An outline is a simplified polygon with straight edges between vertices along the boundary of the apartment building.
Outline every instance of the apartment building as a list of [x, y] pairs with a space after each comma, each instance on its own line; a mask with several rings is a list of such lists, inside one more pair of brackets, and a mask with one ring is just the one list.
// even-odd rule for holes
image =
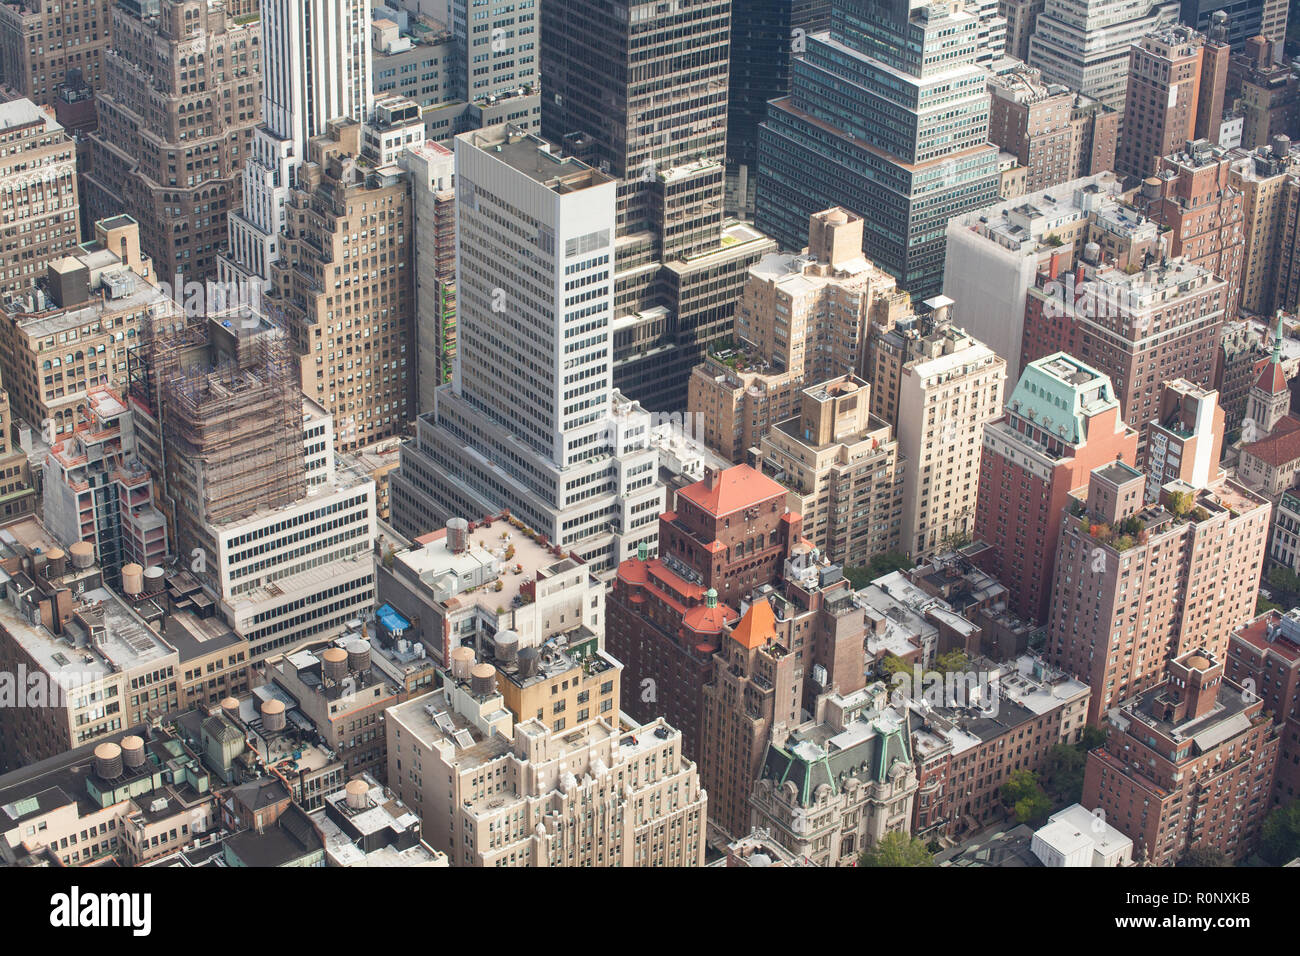
[[408, 545], [391, 541], [387, 530], [383, 536], [384, 559], [377, 568], [379, 612], [376, 621], [378, 633], [424, 646], [430, 657], [441, 666], [448, 667], [454, 648], [464, 642], [482, 648], [505, 635], [514, 635], [520, 648], [539, 647], [557, 636], [572, 644], [582, 644], [591, 634], [603, 638], [605, 619], [605, 585], [593, 575], [591, 567], [545, 542], [515, 519], [503, 516], [472, 522], [453, 518], [445, 528], [417, 538]]
[[373, 666], [370, 642], [363, 637], [351, 634], [337, 640], [308, 647], [289, 653], [269, 664], [266, 674], [296, 701], [299, 712], [310, 721], [326, 746], [335, 754], [348, 777], [371, 772], [381, 781], [386, 779], [387, 768], [386, 741], [383, 719], [385, 709], [405, 699], [405, 695], [383, 670]]
[[1023, 66], [989, 77], [988, 86], [991, 95], [988, 138], [1004, 151], [1014, 156], [1025, 172], [1024, 193], [1035, 193], [1065, 183], [1114, 169], [1120, 113], [1058, 83], [1046, 83], [1038, 70]]
[[1159, 174], [1162, 159], [1186, 143], [1201, 140], [1217, 140], [1225, 104], [1225, 90], [1230, 52], [1225, 30], [1216, 29], [1216, 37], [1208, 39], [1187, 26], [1176, 25], [1145, 36], [1130, 48], [1123, 131], [1115, 166], [1116, 172], [1143, 177]]
[[702, 688], [713, 676], [712, 654], [723, 645], [726, 627], [740, 619], [736, 606], [756, 588], [775, 582], [801, 535], [802, 517], [787, 510], [785, 488], [746, 464], [721, 471], [706, 470], [706, 478], [677, 492], [676, 510], [659, 516], [659, 554], [651, 558], [647, 549], [620, 565], [607, 598], [606, 650], [623, 664], [628, 686], [641, 692], [626, 695], [623, 705], [634, 719], [647, 720], [662, 714], [683, 736], [686, 754], [697, 757], [701, 752]]
[[1049, 663], [1081, 676], [1093, 690], [1088, 722], [1096, 724], [1108, 709], [1152, 688], [1163, 678], [1165, 663], [1199, 646], [1222, 656], [1233, 627], [1253, 614], [1266, 545], [1271, 508], [1267, 501], [1229, 479], [1201, 489], [1178, 481], [1163, 486], [1159, 505], [1144, 504], [1145, 475], [1120, 461], [1093, 470], [1086, 493], [1077, 491], [1063, 521], [1056, 560], [1051, 616], [1044, 656]]
[[50, 759], [0, 776], [0, 859], [8, 866], [53, 866], [144, 865], [217, 833], [221, 826], [213, 780], [196, 753], [174, 734], [153, 732], [145, 725], [126, 728], [95, 744], [87, 744], [59, 753]]
[[753, 787], [750, 800], [753, 820], [784, 850], [817, 866], [855, 866], [859, 856], [891, 833], [909, 834], [918, 780], [906, 717], [887, 707], [887, 696], [883, 683], [848, 694], [829, 694], [818, 701], [816, 718], [787, 728], [773, 739], [763, 755], [762, 775]]
[[242, 204], [238, 177], [250, 153], [253, 133], [261, 118], [261, 29], [259, 19], [241, 16], [224, 3], [205, 0], [153, 0], [142, 5], [117, 3], [112, 9], [112, 46], [103, 57], [103, 80], [96, 91], [97, 128], [91, 133], [85, 202], [95, 218], [126, 212], [140, 224], [140, 241], [164, 281], [175, 284], [178, 298], [186, 281], [206, 282], [217, 277], [217, 257], [226, 242], [228, 213]]
[[1038, 623], [1048, 619], [1056, 548], [1063, 510], [1073, 490], [1086, 486], [1091, 470], [1117, 460], [1137, 464], [1137, 433], [1122, 419], [1120, 403], [1107, 376], [1063, 352], [1029, 363], [1006, 402], [1005, 416], [984, 426], [974, 537], [992, 547], [986, 568], [1008, 588], [1008, 606], [1018, 615]]
[[1205, 269], [1226, 282], [1226, 298], [1223, 305], [1225, 320], [1235, 317], [1240, 298], [1243, 261], [1243, 204], [1241, 195], [1230, 183], [1232, 160], [1227, 151], [1205, 140], [1186, 143], [1185, 148], [1162, 158], [1154, 179], [1147, 179], [1132, 199], [1135, 206], [1168, 232], [1168, 253]]
[[5, 210], [5, 224], [0, 233], [0, 296], [24, 294], [45, 274], [48, 263], [75, 253], [80, 239], [80, 216], [76, 143], [47, 109], [40, 109], [30, 99], [16, 99], [0, 105], [0, 198]]
[[127, 352], [151, 317], [175, 315], [179, 308], [155, 286], [151, 260], [140, 255], [137, 225], [129, 217], [121, 216], [96, 223], [97, 238], [76, 248], [73, 254], [50, 262], [44, 281], [27, 295], [9, 300], [0, 323], [0, 362], [13, 416], [54, 438], [71, 433], [90, 388], [101, 385], [123, 390], [127, 380]]
[[53, 444], [44, 462], [43, 513], [47, 529], [66, 548], [81, 540], [92, 543], [109, 587], [121, 588], [125, 568], [143, 569], [161, 564], [169, 553], [165, 515], [155, 506], [153, 479], [136, 452], [131, 412], [119, 394], [104, 386], [90, 389], [72, 433]]
[[556, 732], [538, 718], [512, 714], [497, 689], [494, 667], [480, 663], [469, 680], [451, 679], [440, 689], [386, 710], [388, 785], [421, 819], [423, 838], [433, 849], [446, 853], [452, 866], [701, 866], [704, 859], [707, 799], [694, 764], [682, 756], [682, 735], [661, 720], [625, 729], [611, 719], [597, 718], [573, 730]]
[[1266, 812], [1279, 749], [1279, 730], [1264, 712], [1265, 702], [1224, 677], [1223, 655], [1195, 645], [1169, 661], [1163, 682], [1124, 701], [1108, 715], [1109, 735], [1105, 745], [1088, 754], [1082, 802], [1086, 808], [1104, 812], [1107, 822], [1132, 835], [1135, 859], [1156, 866], [1174, 866], [1188, 849], [1215, 849], [1237, 862], [1251, 853]]
[[897, 438], [899, 456], [907, 463], [904, 470], [902, 523], [900, 541], [902, 549], [917, 561], [968, 537], [974, 529], [984, 425], [1002, 415], [1007, 362], [961, 329], [947, 326], [923, 341], [923, 353], [903, 366], [899, 382]]
[[1230, 638], [1224, 666], [1224, 678], [1241, 687], [1246, 695], [1255, 697], [1263, 702], [1265, 712], [1272, 715], [1279, 732], [1279, 749], [1271, 800], [1272, 806], [1285, 805], [1300, 795], [1300, 712], [1297, 708], [1297, 698], [1300, 687], [1300, 613], [1294, 610], [1284, 613], [1274, 609], [1236, 627]]
[[0, 5], [0, 82], [39, 105], [53, 105], [59, 88], [76, 70], [91, 87], [100, 88], [105, 78], [102, 61], [111, 41], [110, 3], [105, 0], [22, 0]]
[[709, 816], [714, 825], [735, 839], [751, 830], [750, 794], [761, 770], [770, 737], [799, 723], [801, 696], [795, 658], [778, 639], [775, 608], [767, 600], [756, 599], [724, 637], [713, 658], [713, 675], [702, 691], [700, 771], [703, 786], [710, 795]]
[[803, 516], [804, 537], [837, 564], [856, 567], [868, 564], [873, 557], [900, 550], [905, 466], [899, 457], [898, 444], [889, 425], [870, 413], [870, 385], [850, 373], [803, 390], [799, 415], [781, 422], [761, 441], [762, 469], [790, 490], [786, 499], [791, 510]]
[[1150, 424], [1159, 413], [1159, 389], [1162, 382], [1182, 378], [1202, 387], [1210, 388], [1222, 324], [1227, 284], [1208, 269], [1184, 259], [1163, 259], [1132, 272], [1101, 261], [1095, 249], [1070, 273], [1060, 274], [1055, 264], [1041, 274], [1027, 294], [1021, 365], [1059, 351], [1067, 352], [1108, 376], [1124, 411], [1125, 421], [1139, 433], [1139, 454], [1144, 449]]
[[973, 706], [923, 706], [919, 700], [906, 701], [910, 717], [911, 749], [917, 770], [918, 784], [913, 803], [912, 834], [925, 838], [945, 836], [954, 839], [1006, 814], [999, 790], [1015, 771], [1041, 769], [1055, 745], [1077, 743], [1082, 735], [1091, 696], [1088, 685], [1026, 653], [999, 667], [973, 663], [981, 682], [986, 682], [988, 699]]
[[1016, 367], [1023, 347], [1023, 323], [1004, 319], [1006, 315], [1023, 315], [1029, 289], [1055, 258], [1059, 269], [1069, 270], [1083, 255], [1089, 242], [1097, 245], [1097, 255], [1114, 259], [1120, 268], [1142, 262], [1147, 253], [1156, 251], [1160, 230], [1158, 226], [1123, 203], [1123, 179], [1108, 172], [1073, 180], [1012, 200], [996, 203], [954, 218], [948, 224], [944, 279], [944, 294], [959, 304], [962, 327]]
[[815, 213], [809, 221], [808, 244], [801, 255], [771, 253], [752, 266], [735, 314], [735, 335], [725, 348], [715, 348], [691, 374], [686, 411], [699, 420], [705, 443], [730, 461], [739, 462], [778, 423], [798, 413], [802, 388], [859, 368], [864, 361], [869, 325], [892, 310], [906, 309], [908, 297], [898, 289], [894, 278], [862, 257], [863, 218], [840, 207]]
[[0, 755], [9, 770], [33, 764], [179, 709], [180, 662], [177, 651], [152, 632], [141, 617], [104, 585], [104, 574], [94, 563], [94, 547], [82, 541], [64, 552], [30, 519], [26, 519], [35, 527], [18, 539], [10, 532], [0, 532], [5, 598], [0, 604], [0, 670], [18, 676], [27, 706], [4, 707], [0, 714]]
[[1247, 150], [1268, 146], [1276, 135], [1289, 135], [1294, 132], [1300, 101], [1300, 81], [1289, 65], [1278, 56], [1273, 44], [1263, 37], [1256, 35], [1246, 40], [1244, 52], [1233, 58], [1230, 64], [1230, 85], [1241, 92], [1236, 105], [1242, 115], [1241, 146]]
[[1297, 157], [1288, 139], [1275, 137], [1273, 143], [1236, 156], [1229, 172], [1228, 186], [1241, 194], [1243, 207], [1242, 232], [1244, 243], [1239, 310], [1247, 313], [1268, 315], [1274, 311], [1274, 296], [1279, 266], [1282, 259], [1281, 242], [1287, 182], [1296, 169]]

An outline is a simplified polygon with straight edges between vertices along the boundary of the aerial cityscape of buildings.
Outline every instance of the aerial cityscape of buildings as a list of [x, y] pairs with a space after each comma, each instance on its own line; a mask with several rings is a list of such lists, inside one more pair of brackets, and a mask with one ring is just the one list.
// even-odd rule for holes
[[1156, 867], [1300, 865], [1300, 145], [1300, 49], [1283, 0], [614, 0], [3, 0], [0, 30], [0, 867]]

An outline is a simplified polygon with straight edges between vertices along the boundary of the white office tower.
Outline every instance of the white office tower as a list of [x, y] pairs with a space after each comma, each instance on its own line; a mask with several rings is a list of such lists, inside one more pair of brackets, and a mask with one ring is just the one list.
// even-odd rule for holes
[[439, 528], [450, 517], [482, 518], [505, 509], [553, 543], [576, 552], [597, 570], [611, 568], [645, 542], [654, 550], [664, 492], [658, 480], [657, 453], [650, 445], [651, 416], [612, 387], [612, 329], [616, 179], [571, 158], [558, 159], [543, 140], [509, 125], [459, 135], [455, 140], [457, 336], [452, 382], [436, 390], [434, 411], [418, 418], [415, 438], [402, 447], [400, 467], [390, 478], [391, 523], [408, 538]]
[[260, 6], [262, 33], [262, 124], [256, 129], [242, 180], [242, 209], [229, 216], [229, 247], [219, 259], [218, 270], [222, 282], [245, 281], [269, 292], [270, 264], [277, 260], [286, 202], [299, 165], [306, 159], [308, 140], [326, 132], [327, 122], [345, 117], [364, 122], [371, 114], [373, 99], [371, 77], [370, 0], [263, 0]]
[[965, 7], [967, 11], [975, 16], [979, 22], [978, 39], [978, 51], [975, 61], [978, 65], [988, 68], [997, 60], [1006, 55], [1007, 19], [999, 13], [999, 0], [966, 0]]
[[1045, 0], [1042, 13], [1038, 16], [1034, 33], [1029, 42], [1029, 64], [1041, 70], [1045, 81], [1063, 84], [1123, 113], [1125, 105], [1130, 47], [1150, 32], [1179, 21], [1180, 4], [1175, 0]]

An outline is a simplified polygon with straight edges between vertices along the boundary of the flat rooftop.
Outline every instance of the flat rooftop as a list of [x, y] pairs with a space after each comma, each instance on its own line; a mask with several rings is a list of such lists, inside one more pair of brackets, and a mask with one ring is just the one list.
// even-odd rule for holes
[[455, 748], [455, 759], [460, 769], [470, 769], [490, 762], [512, 751], [512, 742], [497, 734], [486, 736], [450, 704], [445, 687], [436, 691], [414, 698], [388, 709], [389, 720], [399, 720], [403, 727], [424, 745], [429, 747], [446, 742]]
[[538, 136], [524, 133], [515, 127], [505, 126], [466, 133], [459, 137], [469, 145], [491, 155], [514, 170], [559, 193], [567, 193], [616, 182], [614, 178], [595, 169], [572, 157], [562, 157], [553, 152], [551, 145]]
[[[38, 625], [33, 625], [21, 616], [10, 600], [0, 600], [0, 625], [39, 665], [64, 687], [69, 689], [104, 678], [123, 670], [133, 670], [161, 660], [175, 651], [152, 632], [144, 622], [112, 592], [102, 587], [96, 587], [81, 594], [81, 604], [74, 606], [74, 614], [100, 619], [103, 625], [101, 637], [93, 642], [73, 617], [65, 634], [56, 635]], [[10, 587], [28, 576], [21, 573], [12, 575], [0, 569], [0, 581]]]

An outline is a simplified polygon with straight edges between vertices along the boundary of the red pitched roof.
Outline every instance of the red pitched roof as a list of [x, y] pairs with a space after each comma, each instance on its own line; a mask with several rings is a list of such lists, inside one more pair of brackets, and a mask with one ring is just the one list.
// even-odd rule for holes
[[1279, 421], [1267, 436], [1255, 442], [1243, 445], [1241, 450], [1259, 459], [1269, 466], [1277, 467], [1300, 459], [1300, 420], [1289, 413]]
[[678, 491], [678, 497], [684, 497], [716, 516], [728, 514], [753, 506], [786, 492], [782, 486], [748, 465], [737, 465], [719, 472], [714, 479], [714, 487], [710, 488], [707, 479], [697, 482]]
[[1277, 394], [1287, 391], [1287, 382], [1282, 370], [1281, 365], [1270, 360], [1256, 382], [1255, 387], [1261, 389], [1270, 394]]

